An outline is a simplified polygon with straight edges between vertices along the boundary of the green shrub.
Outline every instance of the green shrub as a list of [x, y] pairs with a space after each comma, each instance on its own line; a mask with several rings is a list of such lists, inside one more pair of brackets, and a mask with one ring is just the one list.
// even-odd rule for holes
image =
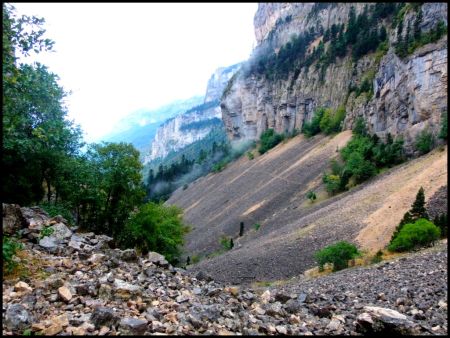
[[247, 156], [249, 160], [253, 160], [254, 158], [254, 156], [252, 152], [250, 151], [248, 151], [247, 154]]
[[317, 199], [317, 197], [314, 191], [310, 191], [306, 194], [306, 198], [307, 198], [312, 202]]
[[302, 131], [308, 138], [317, 134], [321, 131], [320, 124], [321, 121], [323, 117], [326, 112], [326, 108], [321, 107], [316, 110], [311, 121], [312, 122], [306, 122], [303, 124]]
[[212, 170], [212, 171], [216, 173], [221, 171], [226, 167], [228, 163], [227, 159], [225, 159], [213, 165]]
[[340, 106], [334, 113], [331, 109], [324, 109], [323, 115], [319, 123], [320, 129], [323, 133], [328, 134], [326, 135], [333, 133], [341, 131], [341, 124], [345, 117], [346, 113], [344, 106]]
[[391, 243], [396, 237], [399, 233], [405, 224], [413, 223], [419, 219], [423, 218], [428, 220], [429, 218], [425, 205], [425, 198], [424, 191], [423, 187], [420, 187], [416, 195], [415, 200], [411, 206], [410, 210], [405, 213], [402, 219], [399, 224], [396, 228], [393, 234], [391, 239]]
[[221, 245], [224, 250], [231, 250], [233, 248], [234, 244], [232, 238], [230, 238], [226, 236], [222, 236], [219, 241]]
[[315, 253], [315, 257], [319, 265], [319, 270], [323, 271], [324, 264], [329, 263], [333, 263], [333, 271], [341, 270], [348, 267], [348, 261], [360, 255], [360, 253], [355, 245], [352, 244], [345, 241], [341, 241], [326, 247], [319, 251]]
[[334, 194], [340, 191], [341, 183], [341, 181], [339, 175], [327, 174], [326, 173], [323, 177], [323, 181], [325, 184], [327, 192], [331, 193], [329, 194]]
[[257, 231], [260, 229], [261, 225], [259, 223], [255, 223], [254, 225], [254, 229]]
[[355, 124], [352, 130], [352, 133], [356, 135], [363, 136], [367, 135], [367, 130], [364, 119], [362, 117], [358, 117], [355, 122]]
[[376, 167], [373, 163], [369, 161], [364, 159], [363, 155], [359, 152], [353, 152], [348, 156], [344, 170], [348, 171], [355, 179], [358, 184], [370, 178], [371, 177], [376, 175], [377, 171]]
[[378, 263], [382, 261], [382, 256], [383, 254], [381, 250], [380, 250], [372, 257], [371, 262], [373, 264], [374, 264]]
[[6, 272], [9, 273], [17, 266], [17, 262], [14, 262], [13, 258], [19, 250], [23, 249], [23, 244], [19, 242], [14, 238], [12, 238], [8, 236], [3, 236], [3, 247], [2, 245], [3, 253], [3, 267]]
[[186, 190], [188, 188], [188, 184], [184, 184], [183, 186], [183, 190]]
[[192, 264], [194, 264], [198, 263], [201, 259], [202, 258], [198, 255], [193, 255], [192, 258]]
[[432, 148], [434, 144], [434, 139], [432, 134], [427, 130], [424, 130], [419, 133], [415, 143], [416, 148], [421, 154], [425, 154], [431, 151]]
[[167, 260], [173, 264], [178, 262], [180, 254], [180, 248], [183, 243], [183, 236], [190, 229], [183, 223], [182, 216], [182, 210], [175, 206], [167, 206], [160, 204], [150, 202], [141, 206], [138, 212], [132, 215], [126, 222], [124, 231], [121, 233], [119, 242], [122, 247], [127, 248], [134, 247], [143, 253], [151, 251], [155, 251], [165, 256]]
[[52, 227], [48, 226], [49, 227], [45, 227], [40, 231], [39, 238], [41, 239], [45, 237], [50, 236], [53, 234], [54, 230]]
[[400, 231], [393, 241], [389, 244], [388, 249], [391, 251], [396, 251], [400, 252], [407, 251], [411, 250], [415, 248], [431, 244], [440, 237], [441, 233], [440, 229], [435, 225], [431, 222], [425, 219], [420, 219], [413, 223], [405, 224]]
[[70, 224], [74, 224], [74, 219], [71, 212], [68, 207], [63, 204], [56, 204], [44, 203], [39, 205], [42, 209], [48, 213], [50, 217], [53, 217], [59, 215], [66, 219]]
[[377, 143], [372, 150], [373, 154], [373, 158], [378, 167], [389, 167], [393, 165], [401, 163], [404, 159], [403, 144], [403, 140], [400, 138], [394, 141], [391, 136], [392, 135], [388, 134], [386, 143], [380, 142]]
[[284, 135], [275, 133], [273, 129], [269, 129], [267, 130], [261, 134], [260, 139], [260, 146], [258, 150], [260, 154], [264, 154], [266, 152], [270, 149], [274, 147], [284, 139]]

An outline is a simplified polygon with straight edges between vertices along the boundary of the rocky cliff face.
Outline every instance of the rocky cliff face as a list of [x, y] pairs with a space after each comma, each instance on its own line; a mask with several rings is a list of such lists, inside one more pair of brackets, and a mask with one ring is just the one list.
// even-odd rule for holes
[[[273, 128], [278, 132], [292, 132], [294, 128], [301, 129], [304, 122], [311, 119], [317, 107], [324, 106], [336, 109], [340, 105], [345, 105], [347, 114], [344, 123], [345, 130], [351, 128], [357, 116], [361, 116], [366, 120], [368, 129], [382, 137], [387, 133], [404, 138], [406, 146], [410, 148], [412, 143], [418, 132], [426, 128], [435, 134], [438, 132], [442, 111], [447, 109], [447, 36], [442, 37], [437, 43], [429, 44], [417, 49], [413, 54], [401, 60], [395, 53], [394, 44], [397, 40], [397, 30], [388, 23], [383, 21], [389, 38], [389, 51], [382, 57], [376, 57], [376, 53], [370, 53], [353, 62], [350, 52], [345, 57], [337, 57], [335, 61], [328, 66], [322, 78], [316, 62], [296, 70], [293, 63], [287, 80], [270, 80], [252, 71], [251, 65], [257, 63], [259, 56], [277, 51], [291, 39], [294, 34], [301, 34], [312, 30], [316, 32], [316, 38], [308, 47], [308, 53], [323, 40], [323, 33], [334, 24], [338, 25], [344, 23], [347, 27], [350, 8], [353, 4], [357, 15], [363, 11], [365, 4], [261, 3], [254, 19], [255, 33], [258, 44], [251, 58], [242, 68], [251, 70], [240, 72], [222, 99], [222, 117], [230, 139], [256, 139], [268, 128]], [[447, 23], [447, 3], [424, 3], [421, 9], [423, 17], [420, 27], [422, 32], [430, 31], [440, 21]], [[349, 86], [359, 86], [369, 73], [376, 74], [370, 78], [373, 84], [373, 96], [361, 95], [357, 98], [354, 92], [349, 93]], [[409, 6], [403, 17], [403, 27], [414, 24], [416, 13]]]
[[172, 118], [168, 120], [158, 128], [150, 150], [150, 154], [145, 158], [144, 163], [157, 158], [163, 158], [171, 152], [181, 149], [194, 142], [204, 138], [210, 132], [212, 127], [221, 124], [221, 110], [219, 105], [219, 101], [223, 91], [231, 77], [235, 74], [240, 67], [240, 63], [232, 66], [218, 68], [211, 77], [208, 83], [205, 96], [204, 103]]

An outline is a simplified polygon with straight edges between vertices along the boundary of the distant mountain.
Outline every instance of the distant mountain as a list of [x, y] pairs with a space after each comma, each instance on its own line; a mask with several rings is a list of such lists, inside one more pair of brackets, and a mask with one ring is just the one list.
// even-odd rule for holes
[[173, 117], [204, 102], [204, 96], [195, 96], [185, 100], [177, 100], [153, 110], [141, 109], [131, 113], [120, 120], [115, 126], [112, 132], [102, 137], [102, 141], [113, 142], [126, 142], [131, 143], [141, 152], [141, 157], [150, 150], [151, 143], [159, 126], [168, 119]]
[[148, 155], [145, 155], [144, 164], [159, 158], [163, 159], [171, 152], [175, 152], [193, 143], [206, 137], [213, 128], [222, 126], [222, 115], [220, 105], [220, 98], [229, 81], [240, 68], [241, 64], [239, 63], [234, 65], [226, 67], [220, 67], [213, 73], [208, 82], [204, 100], [200, 105], [181, 113], [175, 117], [167, 120], [158, 129], [152, 143], [151, 149]]

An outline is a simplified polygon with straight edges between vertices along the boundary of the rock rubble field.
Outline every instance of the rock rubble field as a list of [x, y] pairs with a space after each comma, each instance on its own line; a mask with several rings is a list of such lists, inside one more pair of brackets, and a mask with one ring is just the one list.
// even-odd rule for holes
[[[390, 261], [386, 261], [367, 267], [352, 268], [314, 279], [299, 276], [281, 285], [268, 287], [226, 285], [215, 281], [202, 271], [196, 273], [170, 265], [163, 256], [154, 252], [139, 256], [134, 250], [111, 249], [108, 244], [112, 240], [109, 236], [75, 232], [62, 217], [51, 218], [38, 208], [19, 208], [11, 205], [5, 214], [4, 204], [4, 224], [19, 225], [26, 256], [20, 259], [34, 265], [27, 276], [3, 279], [3, 335], [23, 334], [26, 330], [46, 335], [130, 335], [153, 334], [235, 334], [240, 335], [273, 334], [290, 335], [343, 334], [347, 335], [381, 333], [447, 335], [447, 243]], [[55, 229], [52, 235], [39, 239], [38, 229], [48, 224]], [[12, 214], [23, 216], [22, 222], [15, 222]]]

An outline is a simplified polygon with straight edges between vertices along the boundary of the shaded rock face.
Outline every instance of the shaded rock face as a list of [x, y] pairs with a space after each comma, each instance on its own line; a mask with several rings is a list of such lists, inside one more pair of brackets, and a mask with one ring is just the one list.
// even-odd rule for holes
[[[447, 37], [445, 36], [437, 43], [427, 45], [415, 51], [413, 55], [401, 60], [394, 53], [394, 47], [378, 62], [374, 53], [366, 55], [354, 63], [349, 55], [338, 59], [327, 68], [322, 81], [314, 63], [306, 70], [304, 66], [294, 78], [294, 68], [286, 80], [272, 81], [251, 72], [243, 72], [233, 83], [221, 103], [222, 117], [230, 140], [257, 139], [267, 128], [273, 128], [277, 132], [292, 132], [295, 128], [301, 129], [304, 122], [312, 119], [315, 109], [321, 106], [336, 108], [344, 103], [347, 113], [343, 129], [351, 129], [357, 117], [361, 115], [365, 120], [370, 133], [375, 133], [382, 138], [388, 133], [403, 137], [409, 153], [412, 152], [412, 145], [419, 131], [428, 128], [432, 133], [437, 134], [441, 120], [441, 112], [447, 109]], [[243, 67], [244, 70], [257, 61], [259, 55], [278, 51], [280, 47], [287, 43], [293, 34], [301, 34], [313, 28], [317, 31], [320, 26], [325, 30], [333, 24], [346, 23], [351, 4], [317, 4], [272, 3], [260, 4], [254, 20], [255, 32], [258, 43], [252, 57]], [[441, 3], [427, 4], [422, 5], [423, 21], [420, 28], [425, 32], [435, 26], [440, 20], [447, 22], [447, 4]], [[376, 73], [373, 81], [374, 95], [368, 98], [365, 94], [355, 98], [354, 91], [348, 96], [349, 85], [359, 86], [369, 71]], [[397, 40], [396, 30], [386, 25], [391, 45]], [[415, 14], [410, 11], [406, 13], [404, 26], [415, 21]], [[364, 4], [353, 4], [358, 15], [364, 8]], [[318, 44], [320, 36], [309, 47]]]
[[350, 129], [357, 116], [362, 116], [366, 120], [369, 131], [373, 132], [382, 137], [389, 133], [395, 136], [402, 135], [406, 145], [410, 147], [409, 152], [413, 151], [411, 147], [417, 136], [422, 130], [427, 129], [437, 136], [440, 128], [441, 112], [447, 110], [447, 39], [438, 43], [425, 46], [413, 55], [405, 60], [399, 59], [391, 49], [382, 60], [374, 81], [374, 98], [367, 103], [356, 103], [352, 105], [347, 105], [346, 127]]

